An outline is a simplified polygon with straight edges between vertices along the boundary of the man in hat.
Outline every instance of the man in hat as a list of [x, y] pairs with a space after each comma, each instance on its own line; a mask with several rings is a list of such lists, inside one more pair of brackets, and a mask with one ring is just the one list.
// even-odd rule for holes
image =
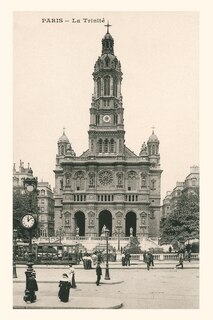
[[96, 272], [97, 278], [96, 285], [99, 286], [102, 273], [102, 269], [99, 262], [98, 261], [96, 268]]

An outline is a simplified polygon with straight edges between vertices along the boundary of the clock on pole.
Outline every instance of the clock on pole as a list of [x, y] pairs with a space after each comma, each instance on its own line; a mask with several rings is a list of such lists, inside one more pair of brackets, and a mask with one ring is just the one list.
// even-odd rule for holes
[[35, 219], [33, 215], [29, 213], [28, 213], [24, 215], [23, 215], [21, 219], [21, 223], [24, 228], [27, 229], [32, 229], [35, 225], [36, 220]]

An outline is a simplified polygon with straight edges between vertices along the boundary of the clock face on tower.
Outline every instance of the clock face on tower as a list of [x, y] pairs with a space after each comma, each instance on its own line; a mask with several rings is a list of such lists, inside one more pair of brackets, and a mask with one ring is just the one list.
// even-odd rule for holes
[[104, 115], [103, 117], [103, 121], [106, 123], [110, 122], [111, 117], [108, 115]]
[[30, 214], [25, 214], [21, 219], [22, 226], [27, 229], [31, 229], [35, 224], [35, 218]]

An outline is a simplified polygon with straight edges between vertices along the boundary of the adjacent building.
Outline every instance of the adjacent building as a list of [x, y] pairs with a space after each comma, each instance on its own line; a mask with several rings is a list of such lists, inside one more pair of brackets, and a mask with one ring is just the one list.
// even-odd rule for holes
[[175, 187], [172, 191], [168, 191], [165, 198], [163, 199], [162, 212], [162, 217], [165, 218], [174, 210], [175, 206], [177, 203], [178, 199], [182, 193], [187, 193], [196, 192], [199, 188], [199, 166], [193, 166], [191, 167], [190, 168], [190, 172], [185, 179], [184, 182], [177, 182]]
[[18, 169], [16, 169], [16, 165], [14, 162], [13, 167], [13, 190], [20, 190], [20, 191], [24, 190], [24, 185], [23, 183], [24, 179], [29, 178], [33, 178], [33, 172], [31, 168], [29, 162], [26, 168], [24, 167], [24, 163], [21, 159], [20, 162]]
[[38, 193], [38, 205], [39, 209], [38, 220], [38, 224], [40, 235], [40, 237], [50, 237], [55, 235], [54, 228], [54, 202], [53, 193], [51, 189], [51, 187], [48, 182], [46, 182], [40, 181], [42, 182], [38, 182], [38, 187], [37, 185]]
[[61, 230], [65, 235], [73, 236], [77, 235], [94, 237], [100, 236], [105, 225], [110, 231], [110, 237], [119, 234], [129, 236], [131, 232], [139, 237], [158, 237], [161, 208], [161, 174], [159, 146], [160, 142], [153, 129], [147, 143], [143, 142], [139, 156], [126, 146], [125, 141], [124, 116], [124, 107], [122, 93], [122, 79], [123, 75], [120, 62], [114, 53], [114, 40], [108, 30], [102, 40], [102, 51], [95, 64], [93, 73], [94, 89], [92, 96], [91, 106], [89, 110], [90, 118], [88, 137], [89, 142], [88, 149], [77, 157], [64, 130], [57, 143], [58, 151], [56, 156], [55, 177], [55, 232]]
[[[38, 236], [45, 237], [53, 236], [55, 234], [54, 229], [54, 203], [53, 192], [48, 182], [40, 181], [37, 185], [37, 199], [38, 211], [37, 215], [38, 223]], [[31, 179], [35, 177], [33, 175], [33, 171], [31, 168], [29, 162], [27, 166], [28, 167], [24, 167], [24, 162], [20, 160], [19, 168], [17, 170], [14, 162], [13, 169], [13, 188], [14, 192], [18, 191], [22, 194], [26, 193], [25, 192], [24, 185], [24, 180], [27, 178]]]

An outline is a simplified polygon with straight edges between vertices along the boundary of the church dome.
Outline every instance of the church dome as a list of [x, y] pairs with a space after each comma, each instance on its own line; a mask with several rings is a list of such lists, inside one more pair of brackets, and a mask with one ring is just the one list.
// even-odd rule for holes
[[149, 138], [148, 141], [148, 143], [156, 142], [159, 143], [159, 140], [157, 136], [155, 134], [153, 129], [152, 134]]
[[59, 137], [58, 143], [69, 143], [69, 140], [66, 135], [64, 131], [63, 134], [60, 138]]
[[103, 38], [103, 40], [106, 39], [112, 39], [113, 41], [113, 39], [110, 33], [108, 31]]
[[120, 72], [121, 70], [121, 65], [117, 58], [117, 57], [110, 53], [105, 53], [100, 57], [99, 57], [95, 64], [94, 69], [95, 72], [97, 72], [101, 70], [112, 69], [114, 69]]

